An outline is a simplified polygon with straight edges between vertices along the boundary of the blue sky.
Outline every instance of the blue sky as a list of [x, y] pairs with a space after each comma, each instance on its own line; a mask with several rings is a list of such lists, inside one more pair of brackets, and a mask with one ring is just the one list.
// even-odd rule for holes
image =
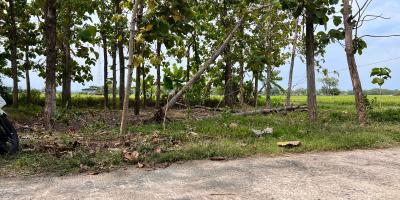
[[[368, 47], [361, 56], [356, 57], [360, 76], [362, 83], [364, 89], [377, 88], [371, 82], [369, 75], [373, 67], [389, 67], [392, 71], [392, 79], [385, 83], [384, 88], [393, 89], [400, 89], [400, 37], [392, 37], [390, 38], [366, 38]], [[366, 23], [360, 30], [360, 35], [368, 34], [375, 35], [381, 35], [400, 34], [400, 0], [375, 0], [370, 6], [367, 13], [379, 15], [382, 14], [386, 17], [390, 17], [389, 20], [380, 19]], [[323, 68], [327, 68], [331, 71], [336, 70], [340, 72], [339, 83], [340, 90], [350, 90], [352, 87], [347, 65], [345, 54], [343, 47], [338, 44], [331, 44], [327, 49], [325, 57], [325, 63], [321, 63]], [[104, 59], [100, 56], [96, 66], [92, 67], [92, 72], [94, 80], [83, 85], [81, 84], [73, 83], [72, 88], [73, 91], [79, 91], [83, 88], [93, 85], [101, 86], [103, 82], [103, 73], [102, 68]], [[297, 58], [294, 73], [294, 84], [296, 84], [296, 88], [306, 88], [306, 82], [305, 64]], [[44, 89], [44, 80], [38, 77], [35, 72], [31, 72], [31, 84], [33, 88], [40, 89]], [[286, 87], [287, 83], [287, 77], [289, 69], [288, 64], [280, 68], [282, 77], [284, 78], [281, 82], [282, 86]], [[11, 86], [11, 79], [3, 79], [4, 84]], [[25, 81], [21, 79], [20, 88], [25, 88]], [[97, 47], [97, 51], [102, 55], [102, 49]], [[317, 74], [317, 80], [321, 78], [321, 74]], [[319, 81], [316, 87], [320, 87]], [[186, 63], [183, 59], [182, 63]]]

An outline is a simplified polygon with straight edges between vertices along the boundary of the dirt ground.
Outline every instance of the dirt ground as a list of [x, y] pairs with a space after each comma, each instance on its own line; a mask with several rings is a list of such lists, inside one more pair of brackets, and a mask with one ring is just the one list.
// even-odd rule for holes
[[361, 150], [346, 152], [336, 152], [314, 153], [273, 158], [260, 156], [227, 161], [194, 161], [181, 164], [177, 163], [167, 168], [150, 171], [144, 169], [130, 168], [97, 175], [84, 175], [61, 177], [7, 178], [0, 180], [0, 199], [155, 199], [375, 199], [395, 200], [400, 199], [400, 149], [372, 150]]

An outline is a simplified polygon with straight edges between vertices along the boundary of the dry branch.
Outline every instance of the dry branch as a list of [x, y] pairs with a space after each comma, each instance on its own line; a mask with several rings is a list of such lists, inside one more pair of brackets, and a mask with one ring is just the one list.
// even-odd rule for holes
[[224, 41], [219, 47], [206, 62], [201, 65], [199, 69], [195, 75], [177, 92], [175, 94], [168, 102], [164, 107], [160, 109], [154, 114], [153, 119], [154, 121], [161, 122], [165, 114], [164, 112], [173, 106], [177, 101], [187, 90], [191, 88], [193, 84], [199, 80], [201, 76], [219, 56], [224, 50], [231, 40], [236, 32], [242, 24], [244, 21], [244, 15], [243, 15], [232, 30], [230, 32], [227, 36]]

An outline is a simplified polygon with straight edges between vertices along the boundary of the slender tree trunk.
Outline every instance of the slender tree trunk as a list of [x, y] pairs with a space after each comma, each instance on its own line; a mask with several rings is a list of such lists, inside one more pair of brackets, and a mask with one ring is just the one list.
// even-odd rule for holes
[[17, 108], [19, 104], [18, 99], [18, 74], [17, 53], [17, 30], [15, 18], [14, 0], [8, 0], [9, 4], [9, 15], [11, 24], [11, 29], [9, 33], [9, 37], [11, 49], [11, 63], [12, 69], [13, 89], [12, 95], [13, 97], [13, 106]]
[[295, 64], [296, 52], [298, 36], [298, 20], [296, 20], [296, 24], [294, 38], [292, 46], [291, 58], [290, 67], [288, 84], [286, 100], [286, 105], [287, 107], [291, 106], [291, 97], [293, 77], [294, 65]]
[[193, 46], [194, 58], [195, 68], [197, 72], [199, 70], [200, 60], [198, 48], [197, 37], [196, 31], [194, 31], [193, 36]]
[[352, 31], [353, 29], [353, 25], [351, 19], [351, 6], [348, 0], [343, 0], [343, 15], [345, 31], [345, 48], [347, 59], [349, 69], [353, 87], [353, 91], [355, 96], [356, 106], [358, 116], [358, 120], [361, 126], [365, 125], [366, 120], [366, 113], [363, 93], [361, 83], [358, 72], [355, 57], [355, 51], [353, 45], [353, 35]]
[[[135, 115], [139, 115], [140, 113], [140, 107], [141, 101], [140, 97], [141, 87], [140, 89], [141, 83], [141, 73], [142, 69], [141, 68], [141, 64], [137, 66], [136, 67], [136, 73], [135, 96], [134, 113]], [[136, 25], [137, 26], [136, 30], [140, 30], [138, 29], [140, 28], [138, 24], [142, 23], [141, 22], [144, 7], [142, 6], [139, 7]], [[135, 47], [136, 54], [138, 54], [140, 50], [140, 45], [136, 44]], [[139, 1], [141, 0], [137, 0], [135, 1]], [[142, 3], [141, 5], [143, 5]]]
[[118, 43], [118, 49], [120, 65], [119, 72], [120, 81], [119, 86], [119, 97], [120, 97], [119, 101], [120, 109], [124, 108], [123, 107], [124, 98], [125, 86], [124, 87], [125, 81], [125, 64], [123, 47], [123, 43], [124, 42], [120, 41]]
[[239, 97], [240, 105], [243, 106], [245, 102], [243, 101], [245, 101], [244, 96], [244, 63], [242, 59], [239, 63], [240, 67], [239, 72], [239, 76], [240, 80], [239, 85]]
[[[244, 104], [244, 56], [244, 52], [242, 49], [241, 52], [242, 54], [239, 63], [239, 76], [240, 80], [239, 87], [239, 101], [241, 106], [245, 105]], [[240, 29], [240, 34], [242, 35], [244, 34], [244, 30], [243, 25]], [[243, 50], [243, 45], [242, 48]]]
[[317, 119], [317, 107], [316, 94], [315, 75], [315, 71], [314, 67], [315, 63], [314, 56], [315, 52], [314, 51], [314, 25], [313, 21], [314, 19], [313, 14], [311, 10], [307, 9], [306, 12], [306, 52], [307, 74], [307, 86], [308, 104], [308, 108], [309, 120], [312, 121], [316, 121]]
[[162, 120], [165, 114], [164, 111], [170, 109], [183, 94], [185, 92], [190, 88], [191, 88], [193, 84], [199, 80], [201, 76], [209, 67], [219, 56], [224, 50], [227, 46], [233, 37], [236, 32], [243, 23], [244, 19], [243, 15], [231, 31], [226, 37], [224, 41], [221, 45], [212, 55], [208, 60], [199, 67], [199, 69], [193, 77], [177, 92], [175, 94], [162, 109], [159, 109], [155, 114], [153, 118], [158, 121]]
[[[70, 53], [71, 53], [70, 47], [71, 33], [72, 22], [70, 18], [67, 17], [67, 21], [65, 23], [63, 39], [64, 51], [64, 65], [62, 77], [62, 106], [68, 109], [71, 105], [71, 84], [72, 68], [71, 63], [72, 65], [71, 57]], [[67, 13], [71, 14], [71, 10], [68, 6], [65, 8]]]
[[[160, 103], [161, 95], [161, 67], [162, 66], [158, 65], [155, 67], [157, 68], [156, 83], [156, 108], [160, 108], [161, 106], [161, 101]], [[157, 41], [157, 45], [156, 50], [157, 58], [160, 59], [161, 57], [161, 42], [159, 41]]]
[[272, 74], [272, 67], [271, 65], [267, 65], [267, 73], [266, 90], [266, 108], [267, 110], [271, 109], [271, 92], [272, 86], [271, 88]]
[[104, 64], [103, 68], [104, 72], [103, 80], [104, 80], [103, 84], [104, 84], [103, 88], [104, 102], [104, 107], [105, 109], [108, 108], [109, 104], [109, 100], [108, 83], [108, 47], [107, 39], [105, 33], [101, 33], [102, 40], [103, 46], [103, 50]]
[[253, 72], [254, 80], [255, 81], [254, 84], [254, 90], [253, 94], [254, 98], [254, 107], [257, 108], [258, 106], [258, 84], [259, 78], [258, 80], [259, 75], [258, 77], [258, 72]]
[[[234, 105], [235, 101], [233, 87], [232, 63], [230, 55], [231, 53], [231, 49], [229, 44], [228, 43], [224, 51], [225, 71], [224, 78], [225, 78], [224, 99], [224, 103], [225, 105], [230, 107]], [[225, 28], [226, 28], [230, 27], [230, 23], [226, 19], [228, 13], [227, 8], [226, 2], [225, 0], [223, 1], [224, 7], [221, 18]]]
[[48, 130], [52, 130], [54, 123], [54, 116], [56, 109], [56, 80], [55, 75], [57, 58], [56, 45], [56, 0], [46, 0], [45, 20], [45, 24], [46, 30], [45, 36], [46, 44], [46, 74], [45, 105], [45, 109], [46, 125]]
[[187, 59], [187, 64], [186, 77], [186, 81], [189, 81], [190, 79], [190, 73], [191, 69], [190, 62], [190, 51], [191, 47], [192, 46], [188, 45], [187, 54], [186, 53]]
[[131, 17], [130, 27], [129, 48], [129, 53], [128, 74], [128, 79], [127, 81], [126, 90], [124, 94], [124, 101], [121, 120], [120, 133], [120, 138], [126, 134], [127, 117], [129, 110], [129, 98], [131, 90], [132, 81], [133, 77], [132, 77], [134, 65], [133, 58], [134, 60], [134, 54], [138, 54], [137, 48], [138, 48], [136, 43], [134, 39], [136, 35], [137, 31], [137, 18], [139, 2], [141, 2], [141, 0], [136, 0], [134, 5], [133, 10]]
[[145, 110], [147, 103], [147, 97], [146, 93], [147, 95], [146, 86], [146, 74], [144, 66], [145, 67], [144, 63], [143, 62], [142, 69], [142, 85], [143, 101], [143, 107]]
[[32, 101], [31, 97], [31, 93], [30, 78], [29, 70], [30, 70], [29, 53], [29, 46], [27, 45], [25, 45], [25, 71], [26, 87], [27, 97], [26, 102], [29, 106], [30, 105]]
[[134, 113], [135, 115], [139, 115], [140, 113], [140, 106], [141, 102], [140, 95], [141, 87], [140, 89], [141, 81], [141, 67], [140, 65], [136, 67], [136, 73], [135, 96]]
[[112, 57], [112, 105], [113, 109], [116, 109], [116, 104], [117, 100], [116, 95], [117, 91], [117, 80], [116, 63], [116, 56], [117, 46], [115, 41], [114, 40], [111, 49], [112, 47], [112, 53], [111, 51]]
[[[119, 58], [119, 66], [120, 64], [119, 71], [120, 82], [119, 85], [119, 105], [120, 109], [123, 109], [124, 100], [125, 84], [125, 64], [124, 49], [123, 45], [124, 39], [123, 41], [124, 36], [123, 31], [123, 26], [122, 28], [121, 24], [117, 23], [117, 33], [118, 37], [117, 38], [117, 42]], [[120, 0], [117, 0], [116, 7], [116, 13], [118, 14], [122, 14], [122, 11], [120, 5]]]

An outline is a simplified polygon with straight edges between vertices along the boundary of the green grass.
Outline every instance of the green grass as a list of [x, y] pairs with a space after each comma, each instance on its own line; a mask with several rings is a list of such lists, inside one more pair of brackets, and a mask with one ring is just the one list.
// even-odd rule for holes
[[[126, 148], [132, 151], [136, 149], [140, 154], [140, 162], [151, 164], [184, 160], [206, 159], [216, 156], [223, 156], [229, 158], [244, 157], [259, 154], [269, 156], [290, 153], [298, 153], [309, 152], [396, 147], [400, 147], [400, 97], [387, 96], [377, 97], [382, 102], [383, 108], [377, 107], [368, 113], [368, 124], [362, 128], [358, 125], [352, 96], [338, 96], [336, 97], [318, 97], [319, 109], [319, 120], [314, 123], [308, 122], [307, 113], [303, 112], [288, 113], [287, 115], [277, 114], [265, 116], [260, 115], [243, 117], [225, 115], [222, 117], [197, 121], [190, 120], [167, 123], [165, 131], [160, 124], [131, 125], [128, 131], [132, 140]], [[40, 151], [22, 152], [14, 156], [0, 156], [0, 176], [13, 175], [11, 174], [26, 175], [54, 173], [60, 175], [82, 171], [82, 166], [87, 167], [91, 171], [106, 171], [125, 164], [121, 151], [110, 151], [107, 146], [94, 150], [81, 147], [67, 153], [57, 154]], [[112, 127], [100, 122], [84, 126], [79, 133], [86, 141], [115, 141], [118, 134], [118, 127]], [[298, 140], [302, 142], [301, 146], [287, 149], [278, 147], [276, 142], [289, 140]], [[274, 128], [274, 134], [262, 137], [255, 137], [250, 129], [263, 129], [267, 127]], [[75, 140], [72, 136], [65, 133], [56, 133], [51, 137], [56, 137], [63, 143], [67, 144]], [[41, 110], [37, 107], [31, 107], [18, 114], [22, 117], [31, 117]], [[296, 96], [291, 99], [296, 104], [305, 104], [306, 96]], [[283, 102], [284, 97], [273, 97], [274, 102]], [[19, 111], [8, 107], [11, 117]], [[235, 122], [239, 126], [233, 129], [228, 126]], [[22, 139], [23, 144], [36, 142]], [[54, 140], [47, 139], [49, 144], [53, 144]], [[162, 149], [161, 153], [155, 149]], [[188, 134], [193, 131], [197, 134]]]
[[[286, 115], [239, 117], [233, 117], [192, 122], [193, 121], [172, 123], [168, 125], [166, 130], [161, 133], [167, 135], [181, 142], [179, 146], [171, 151], [160, 154], [154, 153], [146, 159], [152, 162], [171, 162], [182, 160], [202, 159], [215, 156], [236, 157], [240, 157], [258, 154], [272, 155], [286, 153], [314, 151], [328, 151], [387, 147], [398, 146], [400, 142], [400, 124], [398, 122], [391, 122], [383, 123], [370, 120], [367, 126], [360, 128], [355, 121], [354, 113], [346, 113], [329, 111], [320, 113], [320, 121], [316, 123], [308, 123], [306, 113], [293, 113]], [[275, 144], [280, 141], [286, 141], [288, 140], [299, 140], [303, 144], [299, 147], [290, 149], [280, 148]], [[271, 127], [275, 129], [272, 135], [259, 138], [254, 136], [250, 129], [262, 129], [267, 127]], [[134, 131], [144, 133], [140, 130], [145, 130], [149, 133], [156, 130], [160, 130], [161, 127], [150, 126], [148, 127], [132, 128], [133, 133]], [[193, 137], [187, 134], [191, 129], [199, 135], [197, 137]], [[236, 123], [240, 126], [233, 129], [228, 126], [231, 123]], [[400, 109], [394, 112], [400, 113]]]

